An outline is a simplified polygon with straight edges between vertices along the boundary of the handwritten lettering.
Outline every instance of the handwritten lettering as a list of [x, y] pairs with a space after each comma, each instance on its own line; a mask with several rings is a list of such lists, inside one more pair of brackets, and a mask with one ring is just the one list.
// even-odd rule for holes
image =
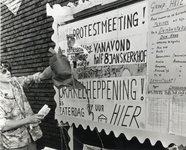
[[154, 1], [151, 5], [151, 10], [152, 14], [155, 10], [163, 10], [164, 6], [165, 8], [165, 3], [159, 4], [158, 4], [155, 2]]
[[183, 26], [169, 27], [166, 28], [162, 27], [159, 29], [159, 34], [163, 34], [168, 33], [177, 32], [186, 31], [186, 25], [181, 25]]
[[186, 57], [186, 54], [175, 54], [174, 52], [173, 57], [173, 58], [178, 57]]
[[145, 63], [146, 61], [147, 54], [147, 50], [143, 50], [139, 51], [134, 51], [123, 53], [125, 52], [121, 53], [106, 53], [94, 54], [94, 64], [114, 64], [123, 63], [121, 64], [128, 63]]
[[174, 63], [186, 63], [186, 60], [178, 60], [174, 59], [173, 62]]
[[168, 43], [175, 44], [176, 43], [180, 43], [180, 40], [169, 40]]
[[156, 58], [159, 58], [157, 59], [162, 58], [169, 58], [171, 56], [169, 55], [165, 55], [167, 54], [163, 55], [156, 55]]
[[182, 90], [186, 92], [186, 86], [175, 86], [171, 85], [169, 88], [169, 90], [178, 90], [178, 91]]
[[156, 60], [156, 63], [164, 63], [164, 61], [162, 60], [158, 60], [160, 61]]
[[163, 50], [156, 50], [156, 53], [163, 53]]
[[163, 79], [151, 79], [150, 81], [151, 85], [153, 83], [173, 83], [174, 79], [173, 78], [169, 79], [161, 78]]
[[101, 105], [95, 104], [95, 111], [104, 111], [104, 105]]
[[171, 0], [169, 6], [169, 8], [173, 8], [178, 6], [182, 6], [183, 4], [183, 0]]
[[165, 21], [161, 22], [155, 22], [154, 25], [155, 23], [154, 27], [164, 26], [169, 25], [169, 21]]
[[103, 21], [98, 21], [92, 24], [87, 24], [81, 27], [80, 27], [73, 29], [73, 33], [78, 41], [79, 38], [80, 39], [88, 37], [95, 36], [111, 32], [118, 30], [124, 30], [128, 29], [139, 26], [138, 12], [133, 12], [135, 13], [123, 15], [118, 17], [109, 18]]
[[129, 106], [131, 105], [127, 106], [125, 105], [123, 106], [119, 105], [119, 106], [116, 104], [114, 109], [113, 112], [110, 122], [110, 124], [114, 125], [127, 127], [131, 127], [132, 124], [135, 124], [138, 129], [139, 127], [138, 118], [141, 113], [142, 108], [139, 106]]
[[84, 117], [84, 108], [69, 107], [61, 107], [60, 105], [60, 114], [62, 115], [69, 116], [80, 117]]
[[96, 43], [93, 44], [95, 52], [96, 53], [104, 52], [119, 51], [128, 51], [130, 48], [130, 40], [128, 39], [123, 39], [121, 40], [116, 40], [104, 42]]
[[[88, 93], [88, 97], [91, 99], [107, 99], [108, 101], [113, 100], [111, 101], [118, 100], [126, 100], [137, 101], [141, 101], [139, 98], [144, 94], [137, 91], [142, 88], [144, 87], [142, 86], [141, 85], [141, 80], [133, 79], [118, 79], [116, 80], [100, 80], [84, 81], [84, 84]], [[62, 98], [72, 98], [77, 99], [75, 98], [83, 99], [87, 99], [87, 94], [86, 96], [85, 90], [79, 89], [80, 90], [76, 90], [76, 94], [75, 95], [74, 90], [67, 89], [63, 89], [63, 88], [59, 90], [59, 97]], [[143, 90], [140, 91], [143, 92]]]

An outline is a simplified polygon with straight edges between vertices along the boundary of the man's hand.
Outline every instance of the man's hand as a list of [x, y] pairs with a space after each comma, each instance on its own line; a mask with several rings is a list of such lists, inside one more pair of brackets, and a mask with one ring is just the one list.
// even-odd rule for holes
[[52, 77], [52, 70], [50, 66], [49, 66], [46, 68], [45, 69], [39, 76], [40, 76], [40, 80], [44, 80], [49, 79]]
[[25, 118], [28, 124], [29, 122], [29, 124], [32, 123], [30, 124], [35, 123], [40, 123], [42, 119], [43, 120], [44, 119], [44, 115], [35, 114], [31, 116], [29, 116]]

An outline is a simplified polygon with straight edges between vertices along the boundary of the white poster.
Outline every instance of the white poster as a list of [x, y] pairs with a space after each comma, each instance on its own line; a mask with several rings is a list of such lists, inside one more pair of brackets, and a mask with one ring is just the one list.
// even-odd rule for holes
[[186, 80], [185, 76], [186, 72], [186, 47], [185, 49], [186, 41], [186, 0], [150, 0], [149, 3], [149, 39], [148, 68], [148, 96], [147, 101], [148, 105], [147, 114], [147, 129], [153, 131], [161, 133], [167, 133], [173, 135], [180, 138], [178, 141], [182, 139], [186, 136], [186, 132], [185, 128], [186, 122], [185, 118], [186, 114], [185, 110], [186, 108], [186, 95]]
[[186, 72], [186, 46], [185, 48], [186, 42], [186, 0], [151, 0], [149, 3], [149, 61], [149, 91], [158, 90], [171, 90], [169, 91], [176, 90], [186, 90], [186, 80], [185, 76]]
[[[74, 34], [77, 42], [88, 50], [88, 56], [86, 60], [86, 67], [84, 64], [78, 63], [75, 73], [77, 79], [85, 85], [87, 92], [87, 96], [85, 90], [70, 90], [62, 88], [60, 89], [56, 89], [56, 93], [55, 100], [57, 104], [56, 117], [63, 121], [63, 117], [68, 118], [66, 121], [71, 121], [78, 125], [76, 120], [79, 119], [80, 124], [85, 125], [89, 121], [92, 125], [101, 124], [106, 129], [110, 130], [112, 128], [108, 125], [140, 130], [145, 130], [145, 111], [146, 113], [145, 103], [147, 62], [147, 22], [146, 3], [140, 3], [137, 5], [118, 9], [92, 17], [79, 21], [58, 27], [58, 41], [63, 53], [67, 55], [70, 60], [73, 59], [74, 54], [74, 50], [68, 49], [66, 35]], [[119, 127], [117, 132], [120, 132]]]

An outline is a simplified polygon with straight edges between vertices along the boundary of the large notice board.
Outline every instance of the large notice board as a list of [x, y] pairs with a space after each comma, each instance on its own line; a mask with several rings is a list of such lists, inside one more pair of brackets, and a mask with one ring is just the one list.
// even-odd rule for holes
[[143, 143], [148, 137], [153, 145], [159, 140], [166, 148], [170, 143], [183, 144], [184, 146], [186, 139], [186, 99], [186, 84], [184, 76], [186, 73], [186, 48], [184, 47], [186, 40], [186, 13], [185, 0], [176, 1], [168, 0], [151, 0], [137, 3], [74, 22], [61, 25], [58, 21], [59, 16], [55, 17], [53, 25], [54, 31], [52, 38], [56, 44], [55, 51], [60, 47], [65, 55], [72, 61], [78, 49], [68, 49], [66, 35], [69, 34], [74, 34], [78, 43], [83, 47], [87, 49], [89, 53], [85, 64], [81, 62], [77, 62], [77, 67], [74, 71], [76, 78], [85, 85], [88, 94], [89, 100], [88, 102], [85, 90], [77, 90], [75, 91], [64, 88], [56, 89], [55, 101], [57, 105], [55, 113], [55, 118], [59, 121], [67, 122], [70, 124], [81, 125], [86, 129], [88, 125], [92, 131], [96, 127], [100, 132], [103, 128], [108, 135], [112, 130], [117, 137], [123, 132], [128, 140], [135, 136]]

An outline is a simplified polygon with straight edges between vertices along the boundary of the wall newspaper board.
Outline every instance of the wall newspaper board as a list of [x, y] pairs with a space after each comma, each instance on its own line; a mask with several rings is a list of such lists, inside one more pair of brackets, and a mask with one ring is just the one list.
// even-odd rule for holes
[[150, 0], [149, 3], [149, 36], [148, 71], [148, 108], [149, 107], [147, 121], [148, 119], [148, 127], [152, 130], [160, 132], [164, 130], [165, 131], [170, 134], [178, 135], [186, 137], [186, 97], [186, 81], [185, 77], [186, 73], [186, 47], [185, 49], [186, 41], [186, 0]]
[[[185, 95], [184, 91], [181, 95], [178, 90], [176, 95], [171, 93], [170, 87], [177, 86], [179, 82], [183, 88], [185, 84], [180, 82], [183, 78], [184, 66], [185, 57], [184, 50], [179, 46], [185, 43], [185, 38], [184, 25], [186, 18], [184, 17], [185, 13], [184, 9], [185, 1], [182, 0], [183, 5], [174, 9], [168, 10], [167, 8], [163, 11], [164, 8], [171, 4], [171, 0], [152, 0], [137, 3], [126, 7], [120, 8], [75, 22], [62, 25], [55, 25], [55, 18], [53, 27], [54, 31], [53, 39], [56, 44], [56, 50], [60, 47], [65, 55], [72, 61], [76, 53], [76, 49], [68, 49], [66, 35], [70, 34], [74, 34], [78, 43], [83, 47], [87, 49], [89, 53], [87, 59], [86, 66], [80, 62], [77, 63], [77, 69], [74, 70], [77, 79], [83, 83], [86, 87], [90, 101], [88, 102], [85, 90], [71, 90], [63, 88], [59, 89], [55, 88], [56, 94], [54, 98], [57, 104], [55, 118], [59, 121], [68, 122], [70, 125], [74, 123], [77, 127], [81, 124], [86, 129], [88, 125], [92, 130], [96, 127], [100, 132], [103, 128], [108, 135], [112, 130], [117, 137], [123, 132], [129, 140], [135, 135], [141, 143], [148, 137], [154, 145], [159, 139], [166, 148], [170, 143], [183, 144], [186, 139], [186, 131], [183, 127], [185, 126], [186, 106]], [[162, 79], [171, 80], [171, 83], [161, 84]], [[176, 75], [172, 75], [175, 70], [180, 73], [179, 80]], [[171, 17], [172, 14], [178, 15], [177, 24], [173, 22], [177, 17]], [[178, 23], [181, 31], [176, 32], [178, 29], [174, 29]], [[155, 69], [160, 70], [165, 69], [165, 72], [160, 72], [156, 73]], [[175, 32], [168, 34], [167, 32], [173, 28]], [[166, 21], [167, 14], [170, 14], [170, 20]], [[175, 69], [177, 65], [182, 72]], [[158, 42], [166, 42], [166, 44], [158, 44]], [[177, 46], [178, 53], [174, 53]], [[174, 60], [179, 61], [171, 65]], [[169, 69], [169, 73], [166, 73], [166, 68]], [[155, 56], [162, 56], [161, 59]], [[156, 48], [161, 46], [161, 49]], [[159, 66], [162, 68], [155, 68]]]
[[184, 75], [186, 74], [186, 47], [185, 49], [186, 41], [186, 0], [165, 0], [157, 1], [150, 0], [149, 16], [150, 14], [149, 21], [149, 59], [152, 61], [149, 61], [149, 68], [149, 90], [165, 90], [186, 91], [186, 79]]

